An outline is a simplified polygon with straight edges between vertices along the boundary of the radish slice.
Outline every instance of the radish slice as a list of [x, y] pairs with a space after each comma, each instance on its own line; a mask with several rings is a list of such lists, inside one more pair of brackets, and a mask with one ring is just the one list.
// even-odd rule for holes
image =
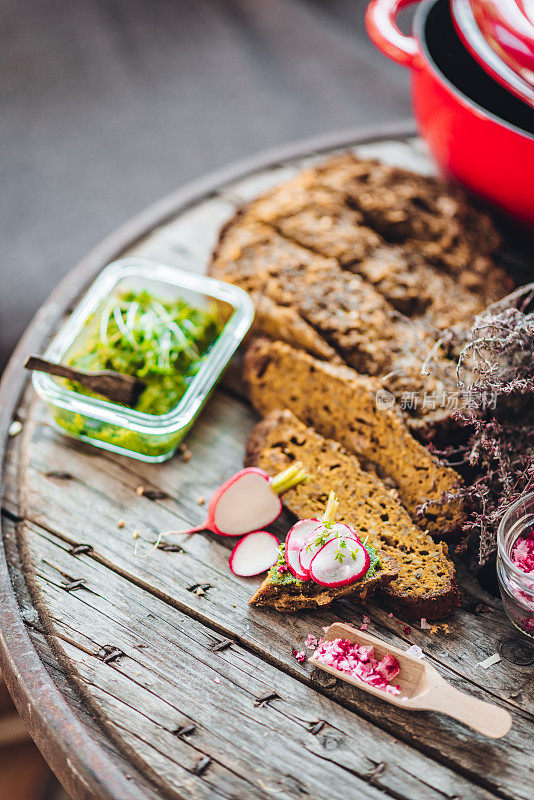
[[[311, 562], [314, 557], [324, 545], [326, 542], [339, 537], [349, 537], [355, 535], [350, 527], [344, 524], [330, 524], [326, 525], [320, 524], [318, 528], [308, 534], [299, 554], [299, 565], [302, 572], [309, 574]], [[321, 535], [319, 543], [316, 542]]]
[[209, 502], [205, 521], [200, 525], [185, 531], [175, 533], [190, 534], [202, 531], [209, 531], [224, 536], [238, 536], [261, 529], [275, 521], [282, 511], [282, 503], [278, 495], [308, 478], [299, 461], [272, 479], [264, 470], [254, 467], [242, 469], [226, 481], [217, 489]]
[[[318, 584], [329, 587], [335, 587], [355, 582], [369, 570], [370, 562], [370, 557], [358, 538], [354, 535], [331, 539], [316, 553], [311, 562], [310, 570], [311, 578]], [[342, 555], [340, 559], [336, 558], [340, 551]]]
[[286, 564], [289, 570], [297, 579], [304, 580], [309, 580], [309, 571], [305, 571], [300, 567], [299, 556], [307, 536], [311, 534], [321, 526], [320, 520], [310, 519], [297, 522], [288, 532], [285, 543], [285, 558]]
[[261, 470], [253, 468], [240, 471], [220, 487], [215, 493], [208, 507], [208, 518], [211, 523], [210, 529], [219, 534], [227, 536], [235, 536], [259, 529], [270, 524], [276, 520], [282, 511], [282, 504], [280, 498], [271, 488], [269, 475]]
[[266, 571], [277, 562], [279, 541], [273, 534], [263, 531], [257, 531], [244, 536], [234, 547], [229, 560], [229, 565], [232, 572], [239, 576], [248, 577], [256, 575]]

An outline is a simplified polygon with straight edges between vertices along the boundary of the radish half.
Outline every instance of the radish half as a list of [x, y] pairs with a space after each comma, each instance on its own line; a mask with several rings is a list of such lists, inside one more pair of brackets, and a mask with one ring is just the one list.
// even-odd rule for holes
[[254, 467], [242, 469], [222, 484], [215, 492], [208, 505], [206, 519], [201, 525], [178, 533], [189, 534], [207, 530], [223, 536], [238, 536], [261, 529], [275, 521], [283, 510], [279, 494], [306, 479], [307, 475], [300, 464], [296, 463], [272, 479], [264, 470]]
[[239, 576], [248, 577], [256, 575], [266, 571], [277, 562], [279, 544], [278, 539], [272, 534], [265, 531], [257, 531], [244, 536], [234, 547], [229, 560], [229, 565], [232, 572]]
[[[370, 557], [360, 540], [354, 535], [330, 539], [312, 558], [310, 569], [311, 578], [318, 584], [329, 587], [335, 587], [352, 583], [361, 578], [370, 568]], [[340, 561], [336, 557], [340, 550], [343, 555]]]
[[289, 570], [297, 579], [304, 580], [308, 580], [310, 576], [308, 571], [301, 568], [299, 560], [300, 553], [307, 537], [321, 526], [320, 520], [314, 519], [308, 519], [297, 522], [288, 532], [285, 543], [285, 561]]
[[[312, 560], [323, 546], [332, 539], [354, 536], [352, 529], [348, 525], [342, 524], [332, 524], [325, 526], [321, 523], [317, 528], [309, 533], [304, 542], [299, 554], [299, 563], [301, 571], [310, 575], [310, 568]], [[320, 535], [322, 539], [317, 543]]]

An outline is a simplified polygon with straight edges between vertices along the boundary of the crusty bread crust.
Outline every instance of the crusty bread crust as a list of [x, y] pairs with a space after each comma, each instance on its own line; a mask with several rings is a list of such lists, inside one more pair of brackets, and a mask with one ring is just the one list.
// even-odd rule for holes
[[[352, 524], [361, 534], [367, 528], [371, 544], [377, 547], [389, 573], [388, 557], [397, 564], [398, 576], [377, 587], [389, 607], [402, 616], [438, 619], [449, 615], [459, 605], [459, 593], [455, 581], [455, 568], [447, 556], [447, 546], [443, 543], [434, 543], [430, 536], [415, 528], [405, 511], [378, 478], [362, 470], [357, 459], [348, 453], [338, 443], [324, 439], [296, 419], [288, 410], [273, 412], [256, 425], [248, 441], [245, 462], [246, 466], [259, 466], [273, 475], [299, 458], [311, 476], [311, 480], [286, 492], [282, 498], [285, 506], [299, 518], [318, 517], [320, 507], [331, 488], [335, 488], [341, 503], [340, 520]], [[253, 598], [254, 604], [272, 605], [281, 610], [296, 610], [300, 607], [317, 607], [316, 597], [294, 595], [282, 585], [272, 584], [267, 578]], [[331, 589], [321, 597], [322, 605], [344, 594], [339, 589]]]
[[355, 584], [351, 584], [335, 588], [329, 588], [318, 585], [312, 581], [300, 582], [289, 585], [282, 585], [272, 582], [269, 574], [250, 600], [250, 605], [259, 606], [269, 606], [283, 612], [295, 612], [305, 608], [310, 609], [317, 608], [329, 604], [334, 600], [349, 596], [364, 601], [377, 589], [384, 588], [397, 577], [398, 571], [396, 564], [391, 558], [384, 555], [381, 559], [381, 565], [370, 578], [359, 581]]

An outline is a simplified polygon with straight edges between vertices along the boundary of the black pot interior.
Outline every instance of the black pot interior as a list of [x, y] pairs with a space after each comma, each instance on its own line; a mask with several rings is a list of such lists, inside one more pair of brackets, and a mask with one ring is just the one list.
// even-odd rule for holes
[[487, 74], [474, 58], [470, 55], [457, 34], [450, 13], [449, 0], [438, 0], [429, 10], [423, 25], [423, 40], [427, 56], [448, 81], [469, 99], [493, 115], [508, 123], [529, 133], [534, 135], [534, 109], [515, 96]]

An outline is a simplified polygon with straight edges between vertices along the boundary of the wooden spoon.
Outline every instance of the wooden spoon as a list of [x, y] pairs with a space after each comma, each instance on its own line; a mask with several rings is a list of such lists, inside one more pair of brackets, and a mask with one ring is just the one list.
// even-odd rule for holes
[[39, 356], [30, 355], [24, 365], [25, 369], [40, 371], [54, 376], [66, 378], [77, 382], [97, 393], [116, 403], [127, 406], [135, 406], [140, 394], [147, 386], [136, 377], [109, 370], [95, 371], [90, 372], [73, 368], [66, 365], [48, 361]]
[[400, 672], [395, 681], [401, 691], [401, 695], [392, 695], [386, 692], [325, 664], [314, 657], [308, 659], [313, 665], [378, 697], [400, 708], [408, 710], [430, 710], [446, 714], [462, 722], [482, 734], [491, 738], [501, 738], [507, 734], [512, 724], [512, 717], [508, 711], [500, 707], [478, 699], [453, 687], [429, 664], [374, 636], [342, 623], [332, 623], [322, 639], [329, 641], [340, 638], [361, 645], [372, 645], [379, 660], [389, 652], [399, 660]]

